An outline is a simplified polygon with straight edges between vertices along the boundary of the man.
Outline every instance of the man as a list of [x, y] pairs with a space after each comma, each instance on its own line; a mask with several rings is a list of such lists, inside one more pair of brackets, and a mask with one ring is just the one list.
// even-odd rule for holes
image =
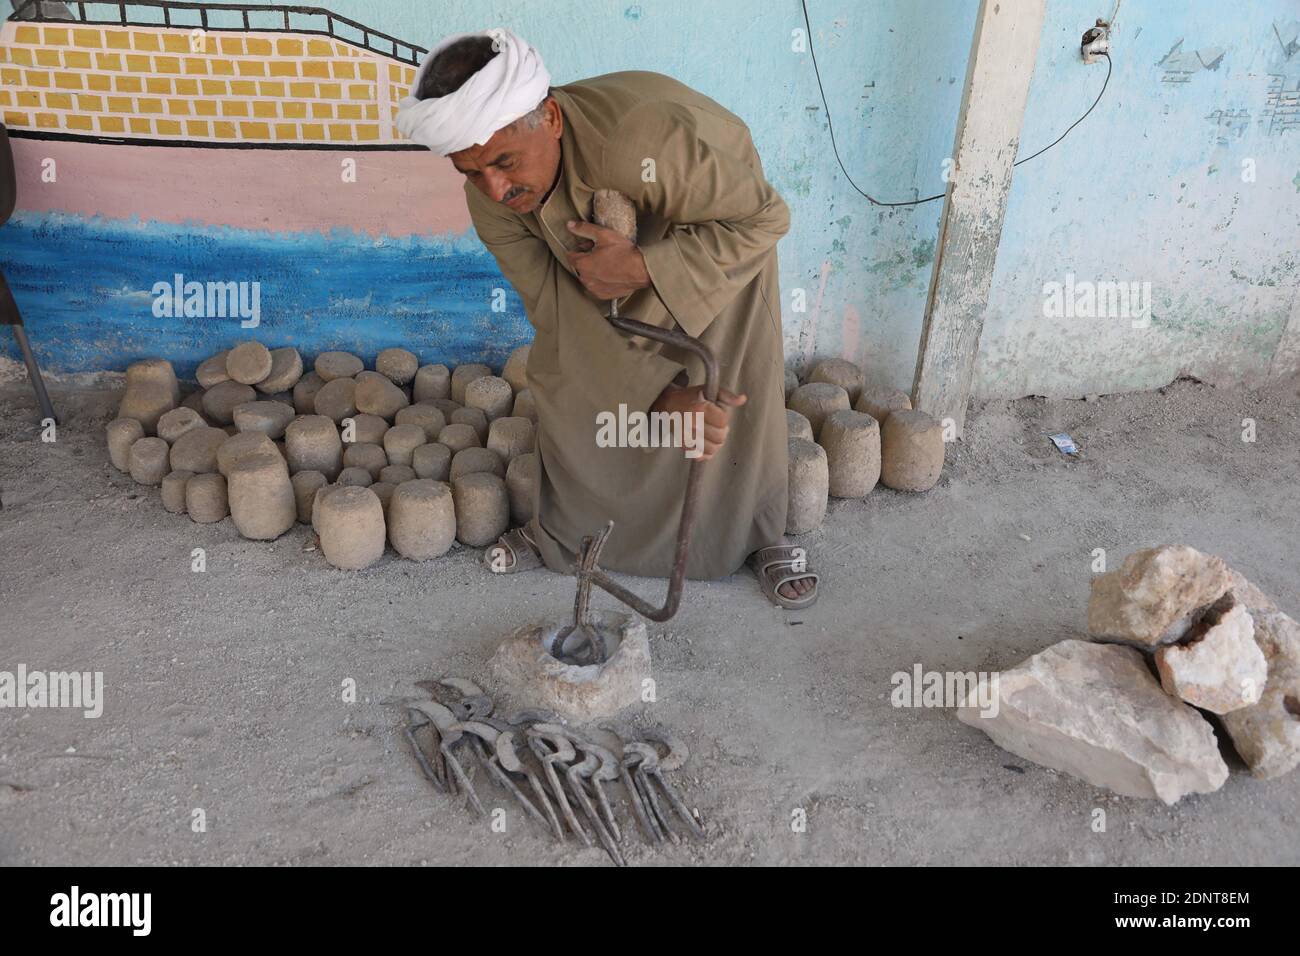
[[[731, 574], [749, 559], [768, 598], [787, 608], [807, 607], [817, 598], [817, 576], [785, 538], [788, 456], [776, 243], [789, 227], [788, 208], [766, 179], [746, 125], [715, 102], [666, 76], [645, 72], [614, 73], [554, 88], [537, 51], [507, 30], [447, 37], [427, 55], [396, 120], [403, 135], [449, 157], [466, 179], [465, 194], [475, 229], [522, 300], [535, 333], [526, 372], [539, 414], [537, 515], [527, 528], [509, 532], [488, 554], [493, 570], [516, 571], [542, 565], [567, 573], [583, 536], [616, 522], [601, 557], [602, 568], [665, 577], [671, 568], [688, 463], [681, 448], [604, 448], [597, 442], [597, 417], [626, 411], [701, 415], [704, 425], [702, 486], [687, 573], [690, 578], [716, 579]], [[718, 357], [722, 385], [717, 404], [702, 399], [703, 366], [690, 353], [619, 332], [605, 320], [610, 300], [619, 300], [619, 315], [692, 334]], [[596, 189], [613, 189], [629, 197], [637, 211], [638, 243], [589, 222]]]

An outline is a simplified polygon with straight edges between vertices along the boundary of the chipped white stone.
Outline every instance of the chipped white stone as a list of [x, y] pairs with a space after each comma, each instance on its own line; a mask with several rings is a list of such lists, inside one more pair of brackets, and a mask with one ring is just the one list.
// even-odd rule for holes
[[1227, 598], [1214, 607], [1184, 642], [1162, 646], [1155, 652], [1155, 661], [1162, 686], [1169, 693], [1196, 707], [1218, 714], [1225, 714], [1256, 703], [1260, 700], [1268, 674], [1265, 657], [1255, 641], [1253, 620], [1245, 607]]
[[1170, 806], [1187, 794], [1217, 791], [1228, 775], [1211, 726], [1195, 709], [1165, 693], [1151, 673], [1142, 652], [1130, 647], [1067, 639], [998, 675], [996, 715], [983, 716], [979, 706], [959, 706], [958, 719], [986, 733], [997, 745], [1021, 757], [1127, 796], [1160, 799]]
[[1229, 589], [1231, 581], [1223, 561], [1184, 545], [1169, 545], [1135, 552], [1127, 557], [1120, 568], [1093, 578], [1087, 616], [1088, 632], [1098, 639], [1127, 642], [1147, 649], [1181, 639], [1205, 610]]

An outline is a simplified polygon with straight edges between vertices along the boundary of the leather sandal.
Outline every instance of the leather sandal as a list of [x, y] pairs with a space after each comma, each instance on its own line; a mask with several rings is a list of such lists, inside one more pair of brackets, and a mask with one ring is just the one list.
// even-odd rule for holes
[[[806, 555], [802, 548], [791, 545], [778, 545], [756, 550], [745, 562], [754, 571], [763, 594], [777, 606], [792, 610], [804, 609], [815, 603], [818, 596], [818, 584], [819, 576], [808, 567]], [[795, 598], [789, 598], [781, 594], [778, 589], [784, 584], [802, 579], [812, 579], [814, 585], [808, 592]], [[794, 570], [799, 564], [802, 570]]]
[[524, 528], [520, 527], [508, 531], [499, 538], [498, 542], [487, 549], [484, 554], [483, 559], [493, 573], [506, 574], [529, 570], [543, 566], [544, 562], [536, 545]]

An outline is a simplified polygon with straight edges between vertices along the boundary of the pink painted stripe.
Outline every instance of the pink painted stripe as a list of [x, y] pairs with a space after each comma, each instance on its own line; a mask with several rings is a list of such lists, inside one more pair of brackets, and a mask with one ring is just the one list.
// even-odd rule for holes
[[859, 349], [860, 327], [860, 320], [859, 313], [853, 305], [849, 304], [845, 306], [841, 327], [841, 342], [840, 357], [844, 359], [860, 365], [862, 360]]
[[[462, 190], [463, 179], [447, 159], [426, 151], [296, 150], [143, 146], [13, 138], [19, 209], [181, 224], [190, 223], [274, 232], [327, 232], [340, 229], [392, 237], [462, 233], [471, 225]], [[356, 161], [356, 183], [343, 182], [343, 160]], [[55, 160], [56, 182], [43, 182], [42, 171], [46, 159]]]

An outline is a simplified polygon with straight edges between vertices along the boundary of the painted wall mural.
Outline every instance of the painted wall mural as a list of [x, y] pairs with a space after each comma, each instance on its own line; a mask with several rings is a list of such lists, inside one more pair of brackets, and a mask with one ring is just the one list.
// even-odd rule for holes
[[[20, 176], [18, 213], [0, 232], [0, 253], [42, 364], [58, 371], [117, 368], [158, 351], [176, 357], [182, 371], [242, 334], [314, 352], [334, 346], [367, 354], [401, 343], [428, 361], [498, 361], [531, 334], [519, 302], [470, 228], [458, 175], [445, 160], [403, 143], [392, 127], [392, 112], [425, 46], [444, 35], [502, 24], [539, 48], [558, 84], [627, 68], [665, 72], [712, 97], [748, 122], [769, 178], [791, 206], [791, 230], [779, 246], [786, 360], [801, 368], [817, 357], [848, 357], [881, 383], [910, 388], [941, 216], [941, 202], [908, 208], [873, 208], [850, 187], [833, 156], [798, 0], [656, 0], [528, 0], [489, 9], [479, 0], [319, 0], [328, 10], [248, 0], [241, 4], [32, 1], [0, 28], [0, 111], [11, 131]], [[1096, 111], [1059, 146], [1015, 170], [973, 387], [976, 396], [1080, 395], [1156, 387], [1183, 373], [1218, 383], [1256, 383], [1300, 369], [1300, 28], [1294, 0], [1259, 0], [1227, 9], [1221, 0], [1145, 0], [1119, 5], [1113, 73]], [[807, 0], [819, 67], [844, 163], [855, 181], [884, 200], [912, 199], [944, 189], [978, 0]], [[1049, 0], [1021, 141], [1024, 156], [1055, 140], [1095, 99], [1106, 68], [1079, 64], [1078, 36], [1101, 14], [1094, 0]], [[1152, 320], [1139, 336], [1127, 320], [1044, 313], [1044, 287], [1074, 282], [1150, 283]], [[260, 282], [260, 326], [241, 330], [237, 317], [154, 316], [154, 285], [174, 287], [179, 283]], [[0, 331], [0, 360], [18, 358], [9, 337]], [[505, 312], [491, 311], [494, 288], [507, 290]]]
[[[182, 374], [241, 335], [297, 345], [309, 354], [334, 346], [369, 355], [395, 344], [413, 347], [428, 361], [501, 360], [530, 333], [516, 300], [505, 313], [491, 313], [485, 290], [503, 284], [494, 263], [471, 234], [459, 178], [445, 161], [403, 141], [394, 124], [398, 101], [409, 90], [423, 49], [324, 10], [297, 7], [214, 5], [197, 7], [150, 2], [85, 5], [113, 18], [107, 24], [73, 6], [71, 21], [9, 20], [0, 27], [0, 110], [14, 140], [21, 212], [4, 231], [4, 266], [21, 308], [33, 315], [38, 349], [54, 368], [73, 371], [118, 368], [148, 353], [171, 357]], [[187, 294], [185, 308], [172, 309], [162, 286], [205, 288], [225, 282], [245, 298], [224, 309], [222, 295], [203, 305]], [[33, 3], [14, 16], [39, 15]], [[164, 25], [139, 22], [151, 14]]]

